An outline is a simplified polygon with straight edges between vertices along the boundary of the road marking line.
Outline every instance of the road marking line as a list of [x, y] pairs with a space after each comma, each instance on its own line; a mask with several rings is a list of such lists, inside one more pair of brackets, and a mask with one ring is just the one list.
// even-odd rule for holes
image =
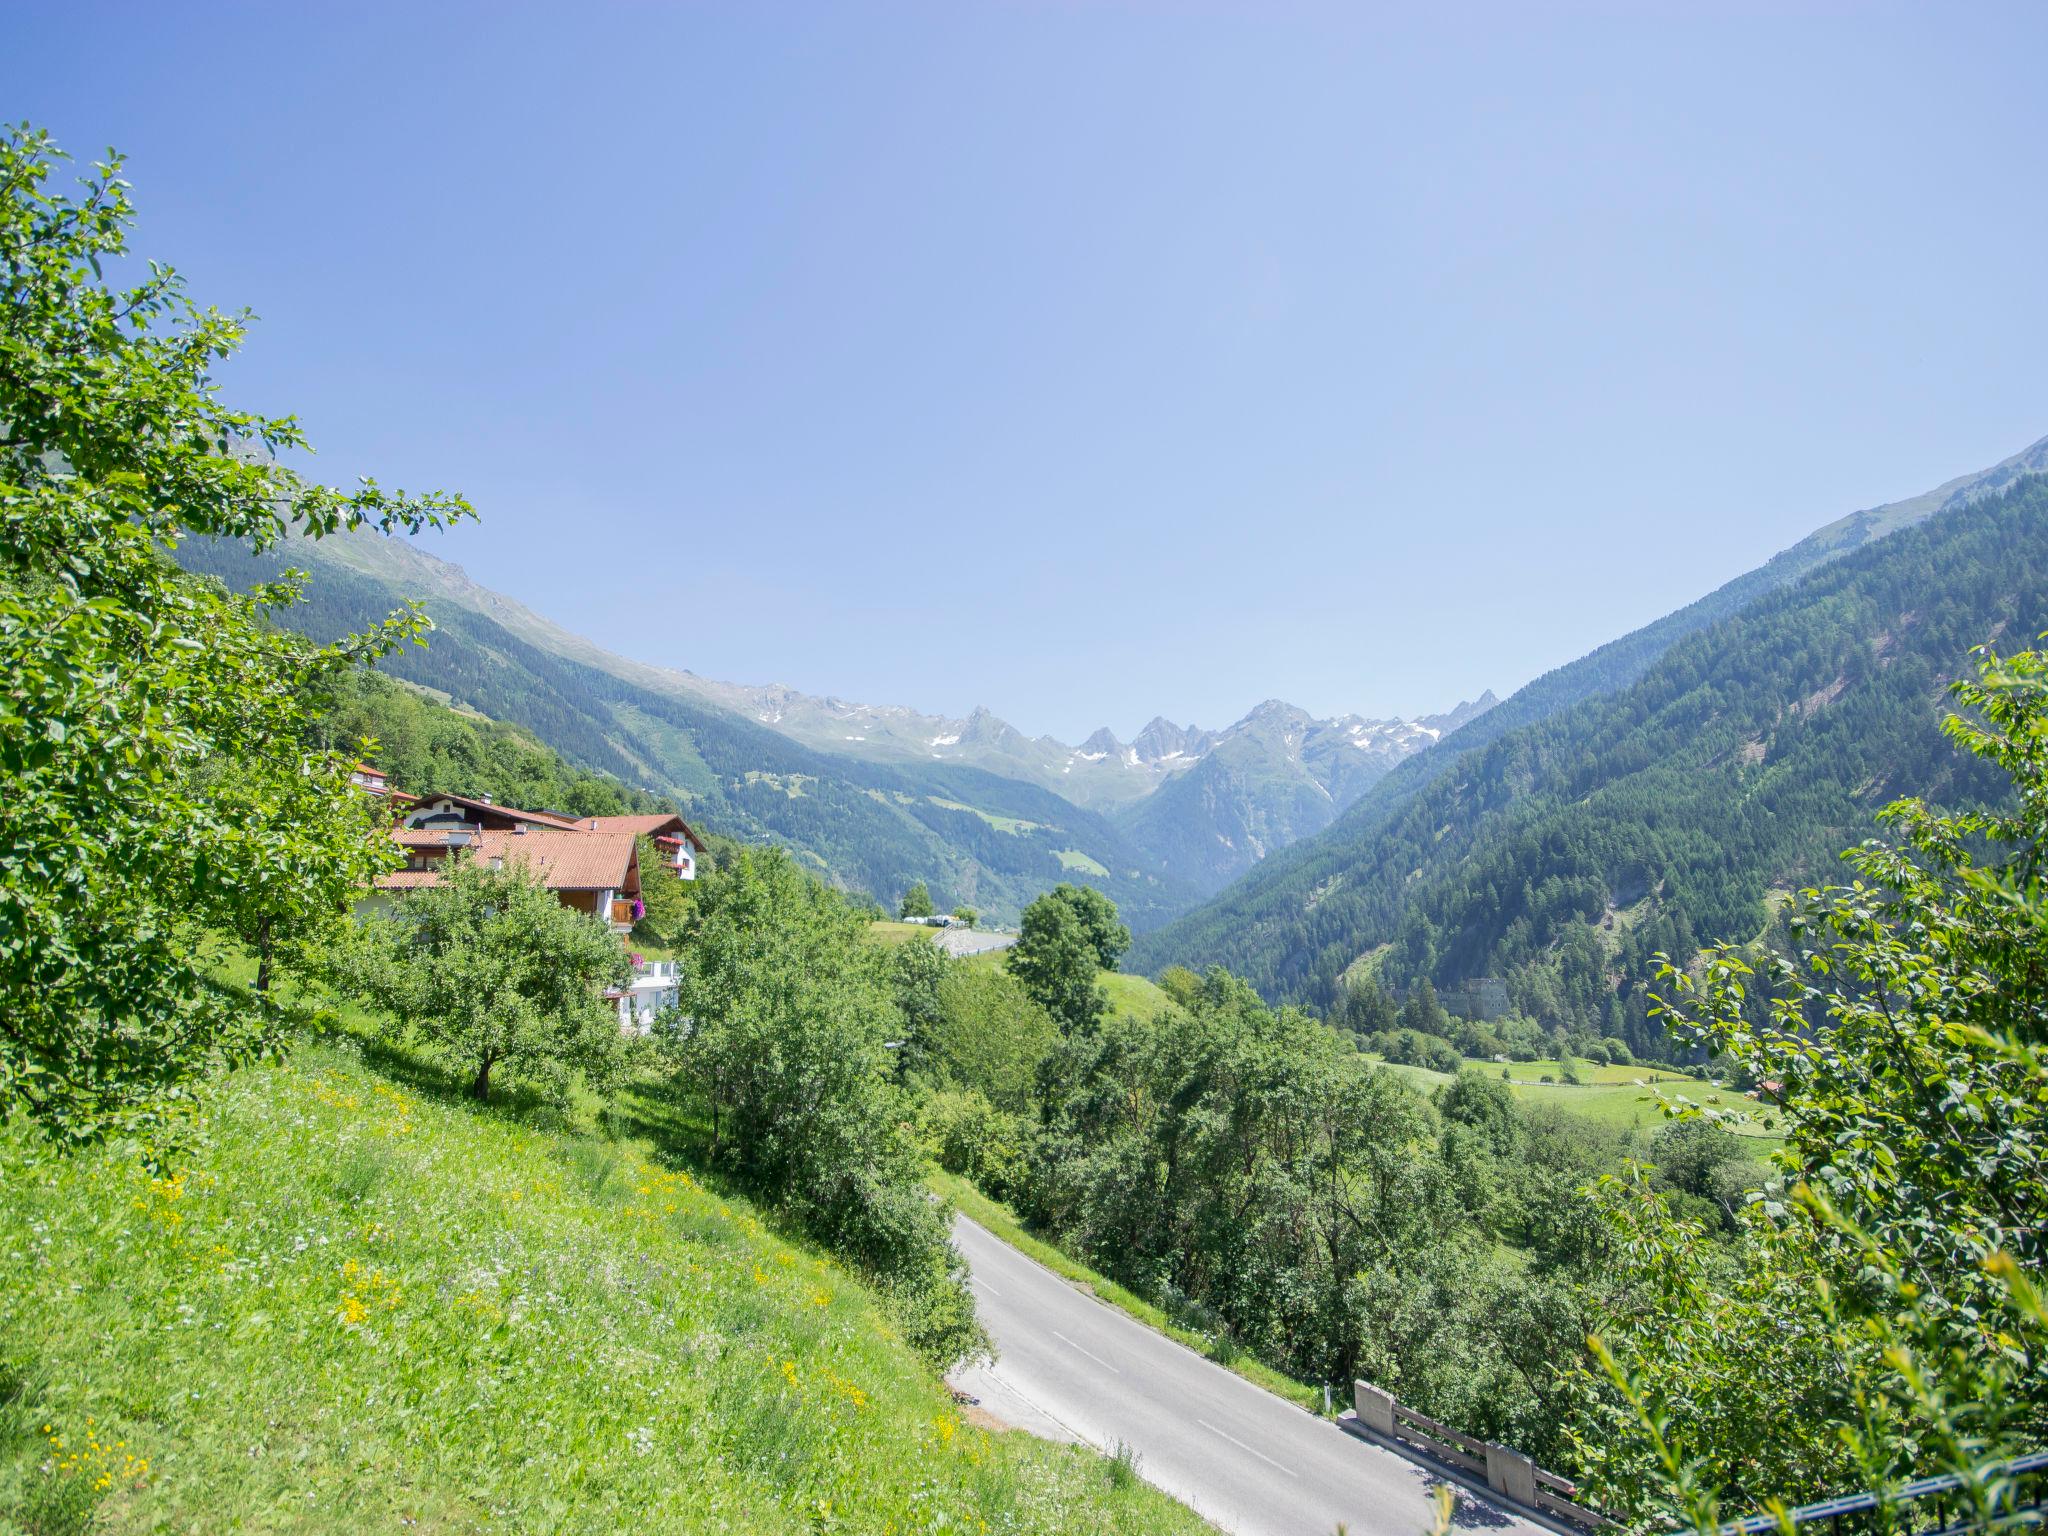
[[1053, 1330], [1053, 1335], [1080, 1353], [1115, 1373], [1121, 1375], [1121, 1370], [1057, 1330]]
[[991, 1295], [1000, 1298], [1001, 1292], [997, 1290], [978, 1277], [970, 1274], [969, 1283], [987, 1292]]
[[1228, 1433], [1197, 1417], [1196, 1422], [1233, 1444], [1264, 1461], [1278, 1470], [1290, 1476], [1296, 1475], [1290, 1469]]

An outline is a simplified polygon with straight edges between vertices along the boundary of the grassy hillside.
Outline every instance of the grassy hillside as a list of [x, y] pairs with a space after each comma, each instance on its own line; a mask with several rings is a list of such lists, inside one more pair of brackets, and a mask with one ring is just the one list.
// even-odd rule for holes
[[926, 943], [934, 942], [938, 931], [928, 925], [891, 920], [877, 920], [869, 924], [869, 937], [874, 942], [893, 947], [921, 939]]
[[1155, 984], [1146, 978], [1122, 973], [1102, 972], [1098, 980], [1110, 997], [1112, 1011], [1144, 1021], [1154, 1020], [1175, 1006], [1173, 1000]]
[[[1146, 977], [1120, 972], [1098, 972], [1098, 982], [1108, 995], [1113, 1013], [1128, 1015], [1141, 1021], [1149, 1021], [1175, 1006], [1173, 1000], [1152, 981]], [[1004, 966], [1008, 950], [990, 950], [963, 957], [956, 964], [997, 968]], [[878, 923], [873, 925], [879, 940], [892, 943], [903, 941], [891, 930], [902, 928], [914, 929], [913, 925]]]
[[864, 1289], [805, 1245], [789, 1242], [644, 1138], [473, 1107], [408, 1059], [376, 1059], [345, 1039], [300, 1049], [289, 1064], [246, 1071], [221, 1084], [189, 1160], [155, 1179], [113, 1149], [55, 1158], [16, 1127], [0, 1140], [0, 1508], [32, 1532], [183, 1530], [1176, 1532], [1205, 1529], [1192, 1515], [1096, 1455], [974, 1427], [898, 1338]]
[[1632, 686], [1585, 701], [1452, 760], [1434, 780], [1397, 803], [1368, 798], [1324, 834], [1255, 872], [1219, 900], [1133, 946], [1133, 968], [1222, 962], [1273, 995], [1331, 1001], [1346, 970], [1366, 955], [1395, 986], [1500, 975], [1516, 1011], [1549, 1026], [1624, 1036], [1644, 1049], [1642, 995], [1657, 950], [1690, 955], [1699, 942], [1753, 939], [1766, 927], [1772, 890], [1834, 876], [1839, 849], [1868, 835], [1874, 810], [1903, 793], [1968, 802], [1996, 788], [1938, 734], [1946, 681], [1965, 666], [1969, 647], [1998, 636], [2008, 648], [2028, 642], [2048, 617], [2048, 478], [2032, 477], [2002, 495], [1942, 515], [1834, 562], [1675, 645]]
[[[956, 764], [876, 764], [815, 750], [717, 705], [601, 669], [579, 652], [551, 649], [450, 598], [428, 598], [438, 628], [427, 647], [404, 649], [384, 661], [384, 670], [491, 718], [516, 724], [575, 765], [670, 798], [710, 831], [791, 847], [815, 869], [891, 905], [912, 882], [923, 879], [942, 908], [971, 905], [995, 922], [1013, 921], [1030, 898], [1077, 873], [1107, 892], [1135, 928], [1154, 926], [1193, 903], [1194, 893], [1135, 850], [1106, 821], [1041, 788]], [[356, 570], [306, 540], [256, 559], [234, 544], [196, 539], [179, 550], [183, 563], [242, 589], [295, 563], [312, 570], [304, 601], [280, 616], [320, 639], [363, 628], [417, 593]]]

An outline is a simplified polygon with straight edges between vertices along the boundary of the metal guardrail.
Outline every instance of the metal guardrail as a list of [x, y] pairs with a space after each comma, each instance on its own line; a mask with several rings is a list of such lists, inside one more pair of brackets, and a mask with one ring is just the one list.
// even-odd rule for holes
[[[1987, 1532], [2048, 1524], [2048, 1451], [2037, 1451], [1987, 1467], [1976, 1481], [1996, 1484], [1993, 1513], [1982, 1515], [1966, 1500], [1956, 1499], [1970, 1480], [1953, 1473], [1918, 1479], [1888, 1491], [1867, 1491], [1813, 1503], [1780, 1515], [1760, 1514], [1721, 1525], [1720, 1536], [1773, 1536], [1783, 1530], [1827, 1524], [1829, 1536], [1980, 1536]], [[1385, 1390], [1358, 1380], [1353, 1391], [1358, 1423], [1382, 1437], [1408, 1443], [1433, 1459], [1485, 1479], [1490, 1490], [1508, 1500], [1589, 1528], [1610, 1527], [1612, 1521], [1578, 1502], [1578, 1486], [1515, 1451], [1466, 1435], [1401, 1403]]]
[[[1996, 1501], [2005, 1506], [1987, 1517], [1971, 1511], [1964, 1520], [1951, 1520], [1954, 1502], [1947, 1497], [1965, 1488], [1966, 1478], [1950, 1473], [1916, 1480], [1889, 1492], [1868, 1491], [1822, 1501], [1788, 1511], [1784, 1517], [1764, 1513], [1722, 1525], [1722, 1536], [1767, 1536], [1780, 1530], [1827, 1523], [1831, 1533], [1884, 1532], [1888, 1536], [1954, 1536], [2015, 1526], [2048, 1523], [2042, 1495], [2048, 1492], [2048, 1451], [2038, 1451], [1986, 1468], [1983, 1477], [2005, 1481]], [[1921, 1505], [1927, 1517], [1924, 1523], [1915, 1518], [1916, 1511], [1899, 1509], [1903, 1505]], [[1858, 1516], [1878, 1517], [1859, 1521]]]

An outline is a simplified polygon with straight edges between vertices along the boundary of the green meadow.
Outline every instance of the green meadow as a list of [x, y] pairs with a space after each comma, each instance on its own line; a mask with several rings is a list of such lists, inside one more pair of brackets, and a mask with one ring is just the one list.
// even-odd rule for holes
[[[1653, 1132], [1667, 1120], [1663, 1105], [1690, 1104], [1711, 1112], [1731, 1132], [1758, 1140], [1760, 1153], [1781, 1142], [1772, 1108], [1735, 1090], [1690, 1075], [1647, 1066], [1575, 1064], [1582, 1083], [1564, 1084], [1560, 1062], [1540, 1061], [1506, 1063], [1467, 1061], [1466, 1069], [1497, 1077], [1505, 1070], [1514, 1097], [1533, 1106], [1550, 1105], [1611, 1130]], [[1450, 1074], [1419, 1066], [1382, 1062], [1386, 1069], [1430, 1090], [1450, 1081]]]
[[549, 1531], [1183, 1532], [1207, 1527], [1113, 1461], [970, 1423], [856, 1278], [708, 1183], [626, 1107], [606, 1118], [474, 1105], [423, 1063], [335, 1034], [219, 1082], [182, 1161], [154, 1175], [114, 1146], [59, 1156], [18, 1125], [0, 1137], [0, 1505], [36, 1536], [93, 1531]]

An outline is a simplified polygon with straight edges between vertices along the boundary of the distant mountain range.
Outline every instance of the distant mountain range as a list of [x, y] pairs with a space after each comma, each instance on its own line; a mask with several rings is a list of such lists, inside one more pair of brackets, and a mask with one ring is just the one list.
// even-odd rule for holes
[[926, 715], [904, 707], [868, 705], [805, 694], [783, 685], [724, 684], [681, 671], [669, 675], [678, 686], [813, 747], [877, 762], [953, 762], [1038, 785], [1079, 806], [1101, 810], [1158, 869], [1210, 894], [1261, 859], [1326, 825], [1402, 760], [1475, 718], [1496, 702], [1491, 691], [1444, 714], [1403, 721], [1344, 715], [1322, 720], [1280, 700], [1267, 700], [1228, 728], [1211, 730], [1156, 717], [1127, 744], [1103, 726], [1076, 747], [1049, 736], [1028, 737], [983, 706], [960, 719]]
[[1218, 732], [1183, 731], [1157, 719], [1127, 748], [1100, 732], [1083, 747], [1120, 752], [1140, 764], [1170, 764], [1173, 770], [1149, 796], [1114, 809], [1109, 817], [1133, 843], [1153, 855], [1164, 869], [1205, 892], [1215, 892], [1271, 854], [1323, 829], [1399, 764], [1482, 715], [1497, 703], [1491, 691], [1446, 713], [1408, 721], [1375, 721], [1350, 715], [1322, 721], [1276, 699], [1263, 703], [1235, 725]]
[[[441, 629], [426, 653], [408, 652], [387, 662], [387, 670], [532, 730], [571, 761], [680, 796], [716, 826], [718, 807], [701, 775], [705, 723], [717, 719], [726, 735], [745, 726], [784, 739], [755, 763], [736, 758], [721, 768], [719, 796], [759, 800], [755, 790], [795, 743], [809, 752], [797, 776], [817, 781], [848, 775], [864, 792], [882, 769], [927, 788], [922, 800], [956, 818], [983, 813], [980, 827], [922, 828], [944, 844], [968, 829], [977, 844], [991, 827], [1010, 829], [996, 851], [1021, 854], [1041, 824], [1075, 834], [1051, 853], [1047, 876], [1111, 881], [1136, 900], [1131, 916], [1141, 928], [1220, 888], [1267, 853], [1325, 825], [1397, 763], [1491, 706], [1492, 695], [1422, 720], [1318, 719], [1271, 700], [1232, 726], [1212, 731], [1156, 719], [1126, 745], [1104, 727], [1078, 747], [1020, 732], [984, 707], [958, 719], [807, 694], [785, 685], [737, 685], [620, 656], [572, 632], [407, 541], [363, 533], [298, 544], [262, 562], [231, 546], [194, 542], [180, 558], [239, 587], [295, 562], [312, 575], [307, 603], [292, 620], [320, 633], [358, 626], [404, 598], [424, 600]], [[929, 871], [914, 868], [915, 854], [871, 828], [854, 856], [827, 852], [815, 807], [757, 806], [729, 830], [795, 841], [833, 873], [887, 901], [899, 862], [903, 881], [924, 877], [940, 895], [1006, 916], [1036, 891], [1028, 881], [1003, 881], [976, 855], [949, 876], [936, 856]], [[522, 654], [606, 680], [575, 694], [542, 678]], [[593, 708], [594, 697], [624, 687], [629, 697]]]
[[[1122, 806], [1149, 796], [1166, 781], [1194, 767], [1218, 747], [1243, 737], [1271, 742], [1282, 755], [1302, 756], [1299, 738], [1289, 745], [1269, 729], [1278, 711], [1286, 716], [1297, 739], [1304, 729], [1321, 745], [1345, 747], [1356, 762], [1389, 766], [1489, 706], [1492, 696], [1443, 715], [1411, 720], [1375, 720], [1351, 715], [1319, 720], [1281, 701], [1268, 700], [1234, 725], [1213, 731], [1156, 717], [1126, 745], [1105, 725], [1076, 747], [1049, 736], [1029, 737], [982, 705], [961, 718], [928, 715], [903, 706], [878, 706], [807, 694], [783, 684], [747, 685], [713, 681], [686, 670], [666, 673], [674, 685], [816, 748], [877, 761], [951, 761], [1038, 784], [1079, 805], [1094, 808]], [[1330, 766], [1335, 781], [1348, 782], [1353, 776], [1341, 758]], [[1311, 745], [1307, 759], [1317, 763], [1327, 754]]]

